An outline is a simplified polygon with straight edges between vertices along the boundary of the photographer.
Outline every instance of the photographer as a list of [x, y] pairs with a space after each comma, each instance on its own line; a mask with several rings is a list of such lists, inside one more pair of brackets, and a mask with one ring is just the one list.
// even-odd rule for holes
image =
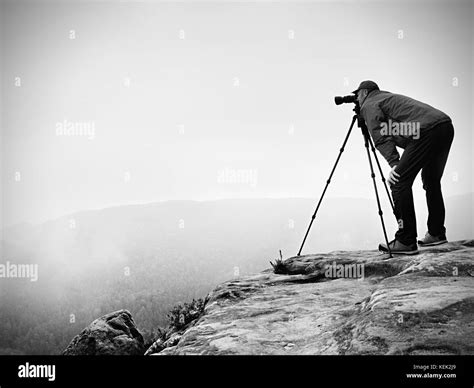
[[[374, 81], [363, 81], [353, 93], [357, 95], [361, 115], [365, 122], [377, 148], [392, 168], [388, 179], [392, 193], [396, 217], [399, 227], [394, 240], [389, 243], [392, 253], [405, 254], [418, 254], [416, 220], [412, 190], [413, 182], [420, 170], [429, 212], [427, 224], [428, 230], [424, 238], [418, 241], [421, 247], [446, 243], [445, 210], [441, 188], [441, 180], [454, 135], [454, 129], [449, 116], [431, 106], [409, 97], [380, 90]], [[379, 244], [379, 250], [388, 251], [386, 244]], [[404, 148], [401, 159], [396, 147]]]

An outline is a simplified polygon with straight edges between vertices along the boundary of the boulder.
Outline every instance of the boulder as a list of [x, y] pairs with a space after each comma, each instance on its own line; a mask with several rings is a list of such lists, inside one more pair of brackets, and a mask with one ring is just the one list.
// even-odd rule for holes
[[120, 310], [105, 315], [95, 320], [79, 334], [75, 336], [62, 355], [143, 355], [145, 351], [144, 340], [142, 336], [136, 327], [130, 312], [126, 310]]

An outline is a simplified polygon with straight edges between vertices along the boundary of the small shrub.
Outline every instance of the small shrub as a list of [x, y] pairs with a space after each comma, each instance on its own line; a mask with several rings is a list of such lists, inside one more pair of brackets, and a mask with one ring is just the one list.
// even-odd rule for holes
[[282, 253], [280, 249], [279, 254], [280, 252], [280, 258], [277, 258], [274, 264], [271, 260], [270, 263], [272, 265], [274, 273], [277, 274], [288, 274], [288, 270], [283, 260]]
[[187, 326], [191, 322], [195, 320], [200, 317], [203, 313], [206, 302], [204, 299], [200, 298], [196, 300], [194, 299], [189, 303], [179, 304], [173, 308], [167, 316], [169, 320], [170, 329], [180, 330]]

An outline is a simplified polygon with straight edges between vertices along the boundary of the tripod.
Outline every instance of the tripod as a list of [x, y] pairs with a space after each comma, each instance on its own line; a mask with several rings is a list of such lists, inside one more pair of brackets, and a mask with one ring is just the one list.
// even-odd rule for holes
[[337, 158], [318, 203], [310, 222], [297, 256], [300, 256], [302, 250], [321, 203], [337, 166], [356, 121], [361, 131], [364, 138], [364, 143], [368, 158], [376, 199], [384, 236], [390, 258], [393, 257], [388, 240], [379, 197], [371, 155], [369, 149], [369, 144], [381, 176], [382, 181], [389, 199], [393, 212], [394, 210], [394, 205], [386, 183], [386, 181], [381, 168], [374, 144], [369, 134], [368, 129], [364, 121], [360, 116], [360, 107], [357, 101], [355, 101], [355, 106], [353, 110], [355, 114], [352, 119], [348, 132], [341, 147]]

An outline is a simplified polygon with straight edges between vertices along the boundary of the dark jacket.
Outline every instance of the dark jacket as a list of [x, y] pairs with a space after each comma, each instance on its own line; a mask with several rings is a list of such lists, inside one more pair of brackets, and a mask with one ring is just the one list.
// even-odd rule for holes
[[400, 128], [412, 128], [409, 126], [418, 127], [421, 133], [431, 129], [439, 124], [451, 121], [450, 117], [441, 111], [429, 105], [406, 96], [395, 94], [386, 91], [372, 90], [366, 98], [361, 107], [361, 114], [374, 141], [376, 147], [392, 167], [398, 164], [400, 156], [395, 146], [405, 148], [409, 141], [417, 140], [409, 130], [405, 130], [404, 133], [397, 134], [395, 130], [391, 133], [387, 133], [387, 127], [393, 124], [393, 127], [400, 124]]

